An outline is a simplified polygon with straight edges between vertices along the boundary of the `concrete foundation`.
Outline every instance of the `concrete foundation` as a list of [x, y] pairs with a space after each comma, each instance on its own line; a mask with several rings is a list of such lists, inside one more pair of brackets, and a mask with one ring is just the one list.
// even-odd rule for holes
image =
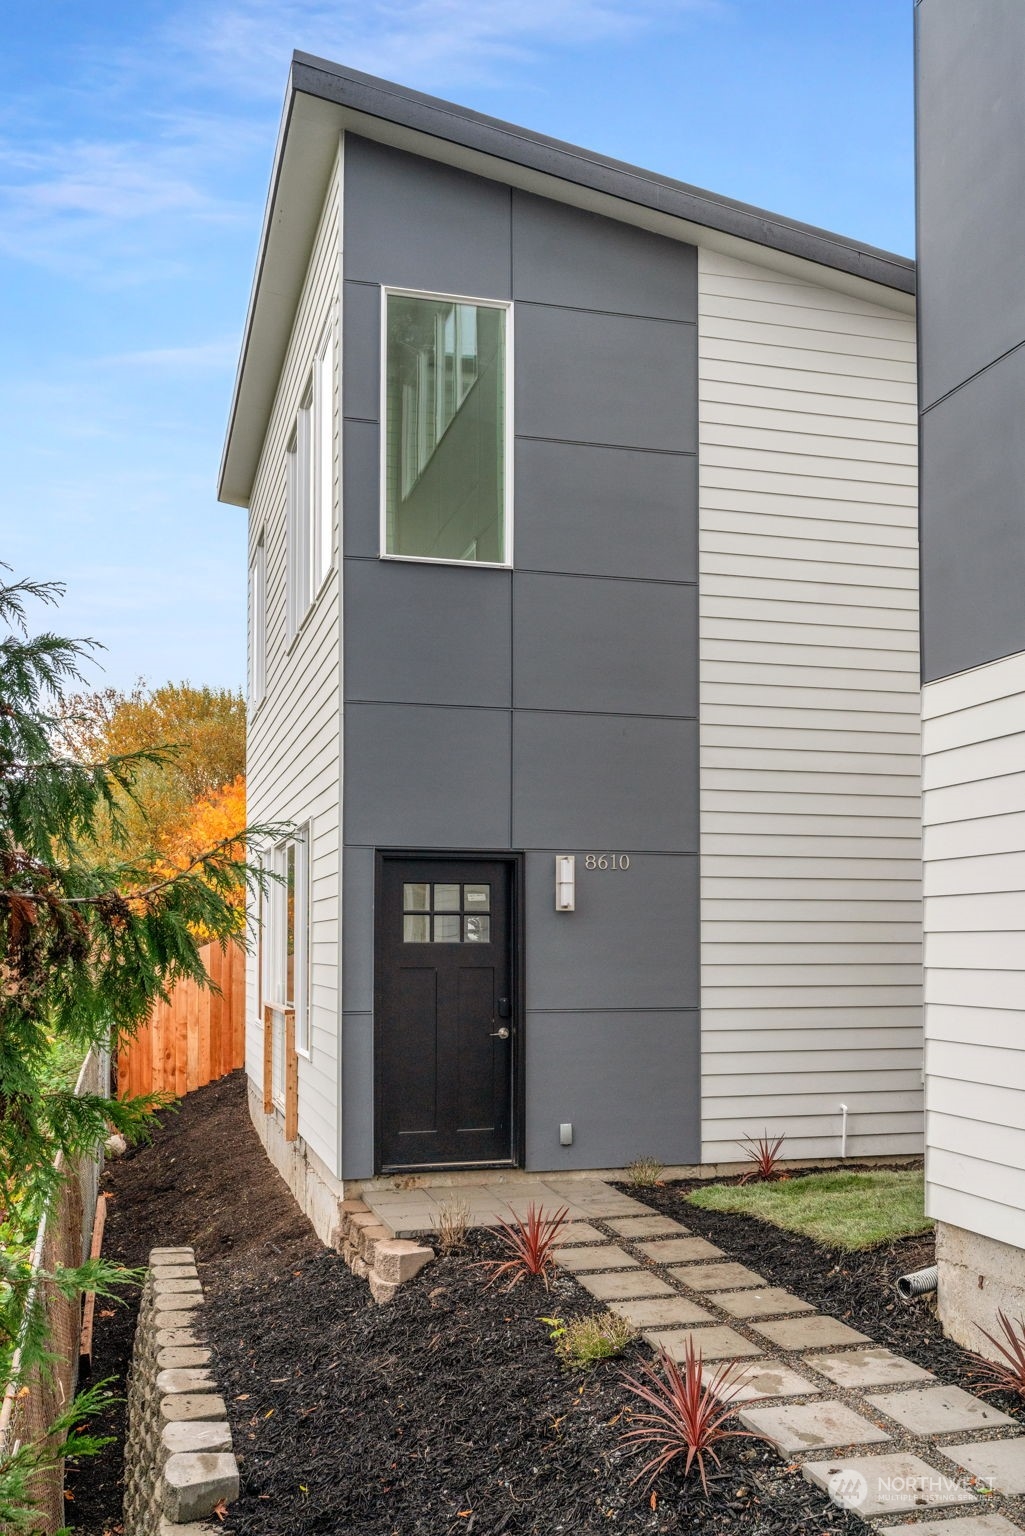
[[248, 1098], [250, 1117], [270, 1161], [285, 1181], [297, 1203], [310, 1221], [322, 1243], [328, 1245], [337, 1226], [339, 1202], [344, 1198], [343, 1186], [301, 1138], [291, 1142], [285, 1140], [283, 1115], [277, 1109], [265, 1115], [261, 1095], [250, 1080], [248, 1087]]
[[1003, 1310], [1014, 1322], [1025, 1316], [1025, 1253], [1021, 1249], [943, 1222], [936, 1222], [936, 1252], [939, 1271], [937, 1307], [945, 1332], [959, 1344], [990, 1358], [997, 1358], [997, 1352], [980, 1330], [999, 1335], [998, 1311]]

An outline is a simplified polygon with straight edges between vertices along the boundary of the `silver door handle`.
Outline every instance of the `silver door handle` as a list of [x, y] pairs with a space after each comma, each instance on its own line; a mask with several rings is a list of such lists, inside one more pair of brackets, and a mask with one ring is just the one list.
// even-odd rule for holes
[[506, 1026], [502, 1026], [496, 1031], [491, 1032], [491, 1038], [508, 1039], [510, 1036], [511, 1030]]

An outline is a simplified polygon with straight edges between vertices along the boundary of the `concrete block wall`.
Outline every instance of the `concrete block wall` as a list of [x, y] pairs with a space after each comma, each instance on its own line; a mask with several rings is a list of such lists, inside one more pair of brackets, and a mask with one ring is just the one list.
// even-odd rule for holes
[[152, 1249], [135, 1338], [128, 1387], [128, 1422], [125, 1451], [124, 1534], [128, 1536], [195, 1536], [209, 1528], [201, 1523], [239, 1495], [239, 1477], [224, 1400], [217, 1392], [203, 1325], [204, 1297], [191, 1247]]

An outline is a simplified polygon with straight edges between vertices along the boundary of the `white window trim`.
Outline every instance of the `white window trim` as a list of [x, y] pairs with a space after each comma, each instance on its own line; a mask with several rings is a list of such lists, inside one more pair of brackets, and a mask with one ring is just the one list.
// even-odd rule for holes
[[[311, 954], [310, 829], [308, 824], [291, 836], [275, 844], [268, 858], [269, 867], [275, 878], [269, 884], [263, 907], [264, 924], [262, 1000], [274, 1010], [276, 1028], [290, 1002], [294, 1008], [296, 1052], [307, 1060], [312, 1060], [311, 983]], [[294, 922], [295, 927], [294, 978], [294, 998], [286, 997], [287, 893], [287, 850], [294, 846], [296, 860]]]
[[266, 695], [267, 681], [268, 628], [267, 623], [267, 571], [265, 530], [261, 526], [255, 543], [249, 571], [250, 622], [249, 639], [249, 708], [255, 713]]
[[[509, 301], [393, 286], [381, 286], [379, 415], [380, 429], [379, 462], [379, 558], [385, 560], [487, 569], [511, 569], [513, 562], [513, 532], [514, 496], [513, 478], [514, 432], [514, 301]], [[391, 295], [498, 309], [506, 311], [504, 400], [505, 414], [503, 438], [504, 468], [504, 495], [503, 516], [504, 560], [494, 562], [396, 554], [387, 552], [387, 325], [388, 299]]]

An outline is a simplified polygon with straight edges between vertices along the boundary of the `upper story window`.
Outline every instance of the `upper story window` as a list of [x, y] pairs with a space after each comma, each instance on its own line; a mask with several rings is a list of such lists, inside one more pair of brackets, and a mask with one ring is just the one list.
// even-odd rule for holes
[[322, 337], [297, 415], [287, 452], [287, 482], [288, 620], [289, 637], [294, 636], [332, 566], [334, 547], [334, 341], [330, 327]]
[[309, 829], [304, 827], [297, 835], [276, 845], [269, 855], [269, 867], [275, 877], [269, 885], [261, 910], [262, 924], [262, 998], [280, 1016], [286, 1011], [294, 1012], [296, 1050], [305, 1055], [310, 1055], [310, 974]]
[[250, 707], [255, 709], [263, 699], [266, 685], [267, 625], [267, 599], [265, 535], [261, 529], [251, 560], [249, 574], [249, 697]]
[[511, 313], [508, 304], [384, 290], [384, 414], [382, 478], [382, 553], [412, 559], [509, 564], [511, 547], [510, 402]]

